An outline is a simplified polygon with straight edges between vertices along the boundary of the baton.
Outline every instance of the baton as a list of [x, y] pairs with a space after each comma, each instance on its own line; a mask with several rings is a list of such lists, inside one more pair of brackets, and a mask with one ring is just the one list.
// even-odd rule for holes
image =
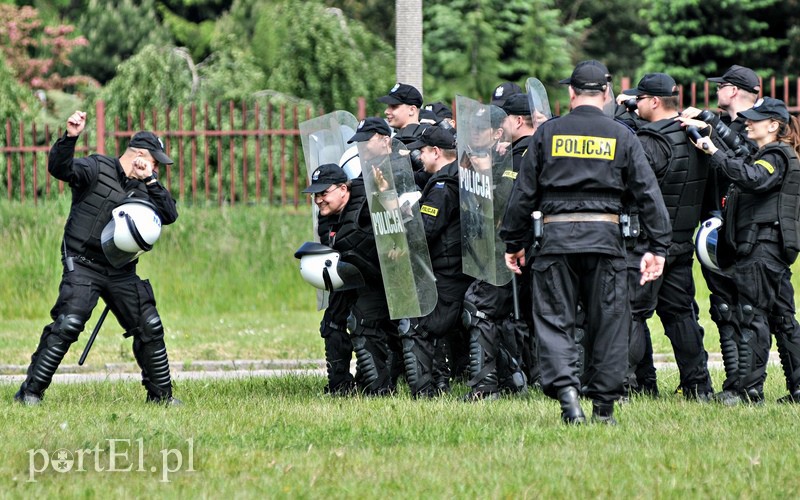
[[111, 308], [107, 304], [93, 330], [87, 343], [79, 360], [78, 364], [82, 366], [84, 363], [87, 356], [108, 313]]
[[512, 293], [513, 309], [514, 319], [519, 322], [520, 318], [519, 299], [518, 294], [516, 274], [512, 272], [512, 277], [511, 281], [512, 287]]

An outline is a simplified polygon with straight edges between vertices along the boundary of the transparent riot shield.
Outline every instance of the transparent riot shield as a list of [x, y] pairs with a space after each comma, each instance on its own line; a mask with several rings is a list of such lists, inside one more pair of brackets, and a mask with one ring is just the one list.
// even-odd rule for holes
[[[339, 163], [348, 146], [347, 142], [354, 134], [359, 121], [349, 112], [338, 110], [300, 123], [299, 128], [308, 177], [310, 179], [313, 173], [320, 165], [328, 163]], [[319, 242], [318, 227], [318, 210], [315, 204], [312, 204], [313, 235], [314, 241]], [[327, 296], [323, 291], [317, 290], [317, 302], [318, 310], [324, 309], [327, 305]]]
[[505, 264], [504, 257], [505, 246], [498, 234], [513, 180], [513, 165], [510, 141], [503, 135], [502, 124], [506, 116], [500, 108], [456, 95], [457, 134], [462, 242], [462, 269], [464, 273], [497, 286], [508, 283], [512, 276]]
[[552, 114], [546, 89], [540, 80], [531, 77], [526, 80], [526, 90], [530, 107], [534, 129], [552, 117]]
[[391, 320], [424, 316], [434, 309], [438, 296], [419, 205], [421, 194], [415, 184], [408, 149], [398, 140], [382, 136], [377, 139], [358, 143], [364, 181], [381, 269], [382, 276]]
[[300, 123], [299, 128], [307, 172], [309, 178], [319, 165], [330, 163], [338, 164], [344, 153], [348, 148], [347, 141], [353, 136], [358, 125], [358, 121], [350, 112], [338, 110]]

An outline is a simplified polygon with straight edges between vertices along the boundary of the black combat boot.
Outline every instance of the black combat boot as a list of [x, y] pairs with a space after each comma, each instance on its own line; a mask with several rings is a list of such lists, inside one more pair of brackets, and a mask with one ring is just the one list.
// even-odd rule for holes
[[561, 415], [562, 421], [566, 424], [578, 425], [586, 423], [585, 415], [581, 407], [579, 399], [579, 394], [577, 388], [573, 387], [565, 387], [558, 391], [557, 396], [560, 403], [562, 412]]
[[591, 419], [592, 423], [608, 425], [613, 426], [617, 425], [617, 422], [613, 415], [614, 411], [614, 402], [599, 402], [595, 401], [593, 404], [593, 413]]

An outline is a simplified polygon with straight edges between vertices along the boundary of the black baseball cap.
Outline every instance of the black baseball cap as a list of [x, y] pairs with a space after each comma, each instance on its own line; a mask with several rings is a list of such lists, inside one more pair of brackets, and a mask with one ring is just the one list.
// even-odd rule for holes
[[139, 131], [134, 135], [129, 143], [128, 147], [148, 150], [156, 161], [160, 164], [166, 165], [170, 165], [174, 163], [173, 160], [168, 157], [165, 152], [163, 143], [160, 138], [151, 132], [147, 131]]
[[596, 60], [586, 60], [577, 64], [572, 73], [570, 78], [566, 79], [560, 80], [559, 84], [567, 84], [575, 88], [586, 90], [606, 90], [607, 86], [611, 79], [611, 76], [606, 66]]
[[664, 73], [650, 73], [643, 76], [636, 88], [624, 90], [623, 94], [635, 96], [643, 95], [664, 97], [671, 96], [679, 96], [677, 85], [674, 79], [670, 76]]
[[760, 87], [760, 81], [758, 76], [752, 69], [738, 65], [733, 65], [720, 77], [709, 78], [708, 81], [716, 83], [729, 83], [738, 87], [751, 93], [758, 94]]
[[481, 129], [485, 129], [487, 124], [486, 120], [488, 119], [488, 125], [492, 128], [500, 128], [507, 115], [505, 111], [498, 106], [489, 104], [480, 106], [475, 112], [472, 118], [472, 127]]
[[768, 119], [773, 119], [784, 123], [788, 123], [790, 119], [789, 113], [784, 101], [769, 97], [764, 97], [761, 103], [757, 106], [744, 111], [739, 112], [738, 115], [753, 121], [760, 121]]
[[387, 95], [378, 98], [377, 101], [391, 105], [405, 104], [420, 107], [423, 103], [423, 99], [421, 93], [416, 88], [411, 85], [400, 83], [396, 83], [392, 88]]
[[376, 117], [368, 117], [360, 122], [357, 128], [355, 135], [348, 140], [347, 143], [368, 141], [375, 133], [387, 136], [391, 136], [391, 131], [388, 125], [384, 119]]
[[419, 149], [426, 146], [438, 147], [442, 149], [456, 149], [456, 139], [455, 135], [451, 129], [446, 129], [442, 127], [433, 125], [426, 128], [422, 131], [421, 135], [416, 138], [416, 141], [406, 145], [409, 150]]
[[515, 94], [509, 97], [501, 107], [502, 110], [508, 115], [531, 116], [531, 110], [528, 98], [528, 94], [524, 93], [518, 93], [520, 94]]
[[424, 109], [431, 111], [436, 115], [437, 122], [443, 119], [448, 118], [452, 119], [453, 115], [452, 111], [450, 107], [444, 103], [439, 101], [439, 102], [430, 103], [425, 105]]
[[521, 87], [515, 83], [511, 82], [503, 82], [494, 89], [490, 103], [491, 104], [497, 106], [502, 106], [509, 97], [515, 94], [522, 93], [523, 91]]
[[348, 178], [343, 169], [334, 163], [320, 165], [314, 172], [311, 177], [311, 184], [301, 192], [305, 193], [314, 194], [325, 192], [332, 185], [347, 183]]
[[420, 123], [426, 123], [431, 125], [435, 124], [439, 121], [437, 118], [436, 114], [432, 111], [423, 107], [419, 112], [419, 119]]

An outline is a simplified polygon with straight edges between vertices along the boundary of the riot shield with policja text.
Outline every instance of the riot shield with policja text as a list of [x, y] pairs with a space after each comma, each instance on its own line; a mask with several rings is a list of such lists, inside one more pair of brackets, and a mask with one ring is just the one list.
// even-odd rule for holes
[[424, 316], [434, 309], [438, 296], [419, 205], [421, 194], [415, 184], [409, 155], [405, 145], [398, 140], [386, 137], [384, 141], [367, 141], [358, 143], [359, 153], [375, 239], [380, 262], [383, 283], [391, 320]]
[[503, 136], [502, 123], [506, 115], [498, 106], [486, 105], [467, 97], [456, 95], [456, 102], [458, 159], [459, 163], [459, 187], [462, 239], [462, 269], [465, 274], [497, 286], [503, 286], [511, 280], [511, 273], [505, 265], [504, 254], [505, 246], [499, 235], [499, 228], [509, 197], [514, 176], [510, 139]]

